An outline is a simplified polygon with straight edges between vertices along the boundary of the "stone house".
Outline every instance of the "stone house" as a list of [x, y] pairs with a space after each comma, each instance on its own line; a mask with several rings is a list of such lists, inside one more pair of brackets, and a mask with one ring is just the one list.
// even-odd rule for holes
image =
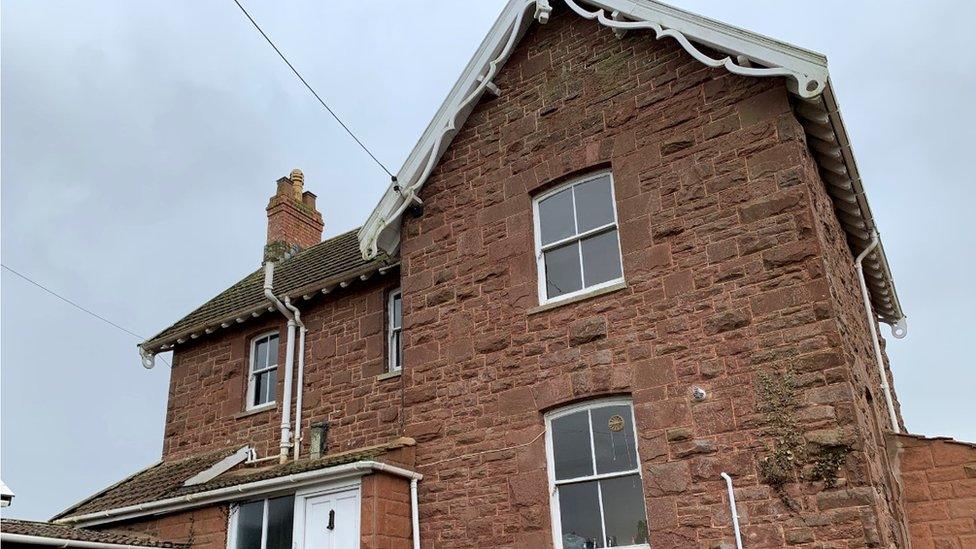
[[760, 547], [976, 547], [976, 452], [971, 445], [899, 434], [904, 430], [877, 323], [891, 324], [896, 337], [905, 335], [904, 318], [822, 55], [647, 0], [510, 0], [363, 228], [322, 241], [323, 218], [298, 169], [280, 179], [269, 204], [265, 265], [140, 346], [147, 367], [157, 352], [174, 351], [162, 460], [57, 515], [53, 522], [84, 529], [122, 531], [195, 547], [239, 549], [346, 547]]

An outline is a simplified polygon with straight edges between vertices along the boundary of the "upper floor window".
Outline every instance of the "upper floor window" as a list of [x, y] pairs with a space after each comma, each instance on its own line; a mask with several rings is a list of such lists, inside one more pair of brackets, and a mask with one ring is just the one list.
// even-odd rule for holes
[[253, 339], [251, 345], [249, 375], [247, 403], [247, 408], [250, 409], [274, 403], [276, 398], [278, 357], [278, 345], [279, 337], [277, 333], [270, 333]]
[[229, 531], [228, 549], [292, 549], [293, 518], [295, 497], [291, 495], [282, 497], [254, 501], [233, 506], [231, 512], [231, 525]]
[[612, 178], [608, 170], [576, 180], [544, 194], [534, 200], [536, 250], [539, 276], [539, 303], [565, 299], [609, 286], [623, 279]]
[[584, 549], [610, 547], [647, 547], [648, 531], [641, 480], [641, 471], [636, 448], [636, 434], [630, 400], [609, 399], [572, 406], [547, 415], [547, 451], [550, 486], [552, 518], [556, 535], [555, 547], [565, 549]]
[[402, 370], [402, 294], [399, 288], [389, 293], [388, 302], [388, 314], [387, 312], [388, 324], [387, 330], [388, 338], [388, 371], [393, 372]]

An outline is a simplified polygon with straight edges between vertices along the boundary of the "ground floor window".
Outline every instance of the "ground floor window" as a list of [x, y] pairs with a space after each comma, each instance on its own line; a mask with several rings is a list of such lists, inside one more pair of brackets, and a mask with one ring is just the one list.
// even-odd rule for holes
[[555, 411], [547, 415], [547, 449], [555, 543], [557, 549], [592, 549], [608, 547], [646, 547], [648, 532], [631, 402], [625, 398], [590, 402]]
[[253, 501], [236, 505], [232, 507], [229, 549], [291, 549], [292, 545], [294, 506], [294, 495]]

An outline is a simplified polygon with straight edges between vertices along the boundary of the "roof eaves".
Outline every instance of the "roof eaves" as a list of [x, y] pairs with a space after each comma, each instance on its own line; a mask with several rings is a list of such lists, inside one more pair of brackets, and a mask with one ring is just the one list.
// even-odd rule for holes
[[[639, 29], [653, 30], [657, 39], [672, 38], [697, 60], [709, 66], [723, 68], [735, 74], [757, 77], [784, 76], [798, 104], [820, 106], [829, 133], [818, 136], [840, 145], [825, 154], [811, 147], [826, 182], [835, 175], [833, 168], [851, 176], [847, 182], [852, 194], [835, 193], [840, 187], [828, 185], [842, 226], [850, 238], [849, 243], [854, 254], [865, 247], [864, 231], [876, 231], [875, 221], [870, 211], [845, 128], [830, 85], [826, 58], [821, 54], [651, 0], [564, 0], [576, 14], [621, 32]], [[540, 11], [551, 10], [548, 0], [510, 0], [468, 64], [397, 174], [397, 188], [391, 184], [358, 233], [359, 245], [364, 258], [374, 257], [381, 249], [394, 254], [400, 243], [400, 219], [409, 204], [420, 201], [418, 194], [441, 156], [464, 123], [474, 103], [485, 91], [533, 19], [525, 17], [532, 8], [536, 9], [535, 17], [541, 23], [548, 21], [548, 12], [540, 18]], [[871, 298], [878, 317], [891, 325], [894, 337], [905, 337], [904, 315], [899, 302], [881, 243], [866, 262]], [[729, 56], [722, 59], [712, 58], [697, 48], [696, 43], [706, 45]], [[593, 11], [582, 8], [580, 2], [597, 9]]]
[[367, 459], [275, 477], [237, 484], [233, 483], [210, 490], [196, 492], [120, 507], [60, 518], [54, 521], [57, 524], [73, 525], [85, 527], [124, 521], [143, 516], [166, 513], [274, 493], [280, 493], [282, 489], [292, 490], [329, 481], [363, 476], [375, 471], [386, 471], [410, 478], [422, 479], [424, 475], [399, 467], [371, 459]]
[[157, 460], [156, 462], [144, 468], [134, 472], [111, 485], [84, 498], [56, 514], [50, 519], [53, 521], [69, 514], [74, 510], [116, 488], [128, 481], [162, 464], [163, 460]]
[[[177, 345], [197, 339], [203, 335], [209, 335], [217, 330], [244, 323], [253, 318], [258, 318], [266, 312], [274, 312], [274, 307], [266, 303], [241, 309], [217, 319], [197, 324], [174, 334], [149, 340], [138, 346], [151, 354], [171, 350]], [[287, 297], [295, 301], [300, 297], [307, 300], [317, 293], [328, 294], [338, 287], [345, 289], [357, 280], [365, 281], [374, 273], [384, 274], [399, 265], [399, 261], [385, 260], [378, 260], [363, 268], [344, 272], [282, 294], [281, 298]]]

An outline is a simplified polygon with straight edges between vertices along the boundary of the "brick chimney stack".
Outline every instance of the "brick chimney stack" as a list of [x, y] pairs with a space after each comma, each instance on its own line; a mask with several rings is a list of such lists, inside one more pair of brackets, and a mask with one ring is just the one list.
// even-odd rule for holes
[[324, 225], [322, 214], [316, 210], [316, 195], [303, 189], [304, 176], [300, 169], [293, 169], [288, 177], [278, 179], [276, 195], [272, 196], [266, 209], [268, 217], [267, 243], [264, 252], [264, 261], [279, 261], [321, 242]]

